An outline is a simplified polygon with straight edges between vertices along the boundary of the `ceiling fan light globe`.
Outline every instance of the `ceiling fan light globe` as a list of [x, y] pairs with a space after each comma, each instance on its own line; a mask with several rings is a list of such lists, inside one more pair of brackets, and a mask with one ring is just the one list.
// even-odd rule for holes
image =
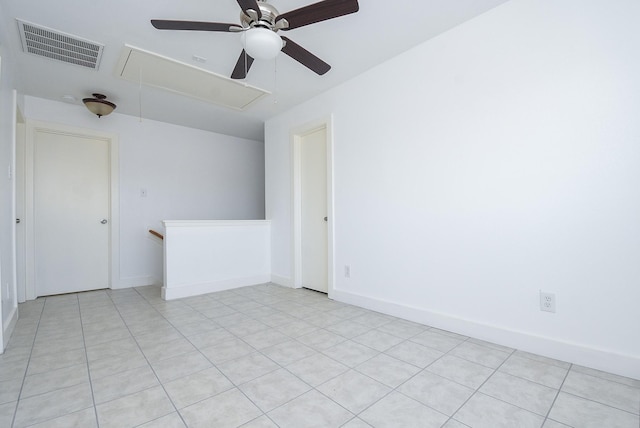
[[246, 31], [242, 34], [242, 43], [244, 48], [248, 55], [255, 59], [269, 60], [275, 58], [282, 48], [283, 44], [281, 37], [272, 30], [264, 28], [253, 28]]

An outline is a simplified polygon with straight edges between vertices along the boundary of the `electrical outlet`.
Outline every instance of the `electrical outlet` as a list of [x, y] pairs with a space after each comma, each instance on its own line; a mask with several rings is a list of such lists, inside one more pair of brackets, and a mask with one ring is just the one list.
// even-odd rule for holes
[[540, 291], [540, 310], [543, 311], [555, 313], [556, 311], [556, 298], [554, 293], [548, 293]]
[[350, 278], [350, 267], [349, 265], [345, 265], [344, 268], [344, 275], [346, 278]]

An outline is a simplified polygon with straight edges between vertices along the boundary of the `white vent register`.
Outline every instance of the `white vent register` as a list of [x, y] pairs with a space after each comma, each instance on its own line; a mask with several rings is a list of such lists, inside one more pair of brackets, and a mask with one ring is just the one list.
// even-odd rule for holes
[[17, 21], [23, 50], [24, 52], [71, 64], [93, 69], [98, 69], [102, 55], [104, 45], [94, 42], [72, 35], [24, 21], [18, 19]]
[[236, 110], [242, 111], [270, 92], [264, 90], [194, 66], [144, 50], [127, 45], [124, 46], [115, 73], [119, 77], [134, 82], [162, 89], [193, 98], [213, 103]]

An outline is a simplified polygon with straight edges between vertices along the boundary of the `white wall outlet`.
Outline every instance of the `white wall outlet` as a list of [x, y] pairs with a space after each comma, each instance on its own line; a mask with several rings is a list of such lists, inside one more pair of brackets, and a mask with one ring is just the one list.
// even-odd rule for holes
[[346, 278], [350, 278], [350, 267], [349, 265], [345, 265], [344, 268], [344, 275]]
[[548, 293], [540, 291], [540, 310], [543, 311], [555, 313], [556, 311], [556, 296], [552, 293]]

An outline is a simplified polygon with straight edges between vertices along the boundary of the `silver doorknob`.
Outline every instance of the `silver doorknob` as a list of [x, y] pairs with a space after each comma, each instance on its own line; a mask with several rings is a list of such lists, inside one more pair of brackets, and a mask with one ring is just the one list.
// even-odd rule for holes
[[103, 224], [107, 224], [108, 222], [108, 220], [106, 219], [102, 219], [100, 223]]

